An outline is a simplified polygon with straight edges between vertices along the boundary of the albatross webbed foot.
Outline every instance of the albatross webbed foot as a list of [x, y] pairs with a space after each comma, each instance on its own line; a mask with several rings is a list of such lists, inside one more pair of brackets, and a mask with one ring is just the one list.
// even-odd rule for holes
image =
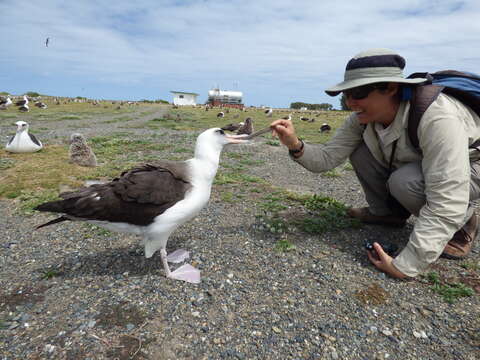
[[189, 257], [189, 252], [183, 249], [178, 249], [167, 255], [167, 261], [171, 263], [179, 263], [183, 261]]
[[196, 284], [201, 282], [200, 281], [200, 271], [191, 265], [189, 264], [184, 264], [174, 271], [170, 273], [171, 274], [167, 276], [170, 278]]

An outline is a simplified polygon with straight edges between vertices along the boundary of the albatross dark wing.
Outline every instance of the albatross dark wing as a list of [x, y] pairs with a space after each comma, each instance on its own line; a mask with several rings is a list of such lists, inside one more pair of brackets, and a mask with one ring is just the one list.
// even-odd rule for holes
[[73, 219], [86, 220], [94, 220], [114, 222], [122, 222], [137, 225], [147, 225], [153, 222], [154, 218], [162, 213], [179, 201], [183, 199], [190, 186], [185, 175], [186, 167], [182, 162], [180, 168], [179, 164], [166, 163], [164, 167], [156, 165], [145, 165], [122, 173], [120, 177], [106, 184], [98, 184], [75, 191], [60, 194], [63, 200], [50, 202], [39, 205], [36, 210], [63, 213]]
[[34, 143], [39, 146], [41, 146], [41, 144], [36, 137], [32, 134], [28, 133], [29, 136], [33, 143]]

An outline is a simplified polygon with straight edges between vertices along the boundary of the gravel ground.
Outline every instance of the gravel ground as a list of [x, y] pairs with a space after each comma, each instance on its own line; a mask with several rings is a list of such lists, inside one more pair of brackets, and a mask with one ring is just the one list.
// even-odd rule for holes
[[[215, 185], [213, 189], [211, 201], [196, 219], [178, 229], [169, 240], [167, 251], [182, 247], [192, 252], [190, 262], [202, 271], [202, 283], [195, 285], [165, 279], [158, 254], [145, 260], [139, 238], [130, 235], [106, 233], [78, 223], [62, 223], [34, 232], [33, 227], [53, 217], [48, 214], [19, 215], [13, 200], [0, 200], [0, 359], [353, 359], [480, 359], [480, 302], [478, 294], [460, 299], [453, 304], [445, 302], [424, 277], [409, 281], [393, 280], [380, 273], [370, 264], [362, 247], [365, 239], [384, 239], [404, 245], [415, 219], [410, 219], [406, 228], [393, 230], [375, 225], [314, 235], [297, 232], [288, 234], [288, 240], [297, 247], [294, 251], [278, 252], [275, 245], [281, 236], [265, 231], [256, 215], [260, 211], [247, 187]], [[365, 205], [360, 187], [352, 171], [343, 171], [337, 178], [310, 173], [289, 159], [284, 148], [267, 145], [259, 139], [252, 145], [226, 148], [222, 157], [222, 165], [232, 160], [225, 152], [239, 152], [261, 163], [246, 170], [248, 174], [261, 177], [276, 186], [294, 191], [324, 194], [350, 205]], [[468, 279], [479, 285], [478, 270], [466, 269], [458, 262], [441, 259], [431, 268], [445, 278]], [[47, 143], [62, 142], [72, 131], [53, 121], [40, 136]], [[88, 137], [111, 132], [116, 123], [104, 124], [106, 116], [100, 122], [75, 129]], [[136, 137], [151, 135], [152, 130], [121, 128]], [[172, 136], [161, 141], [185, 141], [184, 147], [192, 147], [191, 137]], [[234, 192], [235, 201], [222, 201], [222, 191]], [[478, 263], [480, 257], [477, 245], [468, 261]], [[160, 115], [161, 111], [143, 117], [137, 114], [138, 123]]]

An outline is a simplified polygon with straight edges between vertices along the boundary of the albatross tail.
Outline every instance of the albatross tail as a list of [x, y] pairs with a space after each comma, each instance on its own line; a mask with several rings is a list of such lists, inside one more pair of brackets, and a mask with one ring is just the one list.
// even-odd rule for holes
[[61, 217], [54, 219], [46, 223], [36, 226], [35, 230], [36, 229], [37, 230], [43, 227], [51, 225], [57, 223], [69, 220], [71, 220], [66, 217], [62, 216]]

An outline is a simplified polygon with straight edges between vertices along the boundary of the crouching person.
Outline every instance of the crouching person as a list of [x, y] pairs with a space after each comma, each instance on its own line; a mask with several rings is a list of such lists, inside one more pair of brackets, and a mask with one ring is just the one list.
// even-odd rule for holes
[[371, 262], [380, 270], [396, 278], [415, 277], [441, 256], [460, 260], [469, 253], [478, 230], [478, 220], [470, 201], [480, 198], [480, 152], [471, 146], [480, 138], [480, 118], [471, 108], [453, 97], [440, 93], [422, 115], [417, 130], [419, 146], [415, 149], [408, 134], [408, 123], [411, 101], [406, 95], [408, 87], [413, 88], [427, 80], [422, 78], [408, 79], [403, 76], [405, 61], [401, 56], [388, 49], [372, 49], [357, 55], [347, 63], [344, 81], [325, 91], [332, 96], [343, 93], [348, 106], [353, 112], [326, 144], [306, 144], [299, 140], [291, 121], [280, 119], [271, 123], [274, 133], [289, 150], [292, 158], [307, 169], [314, 172], [327, 171], [350, 159], [364, 192], [368, 207], [348, 209], [348, 215], [366, 223], [398, 227], [404, 226], [411, 214], [418, 216], [406, 247], [394, 259], [385, 253], [378, 243], [374, 243], [375, 255], [371, 250], [367, 254]]

